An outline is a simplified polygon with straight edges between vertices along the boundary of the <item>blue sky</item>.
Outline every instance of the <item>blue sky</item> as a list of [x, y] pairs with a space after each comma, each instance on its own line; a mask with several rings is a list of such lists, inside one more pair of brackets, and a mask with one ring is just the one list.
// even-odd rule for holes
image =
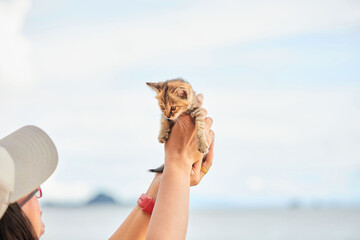
[[301, 199], [304, 203], [320, 202], [360, 203], [360, 130], [359, 126], [360, 116], [360, 4], [356, 1], [221, 1], [60, 1], [1, 0], [0, 5], [0, 108], [1, 137], [25, 124], [34, 124], [46, 130], [54, 140], [59, 150], [60, 162], [57, 171], [43, 187], [48, 200], [71, 201], [83, 201], [101, 188], [119, 198], [133, 199], [145, 190], [152, 177], [145, 171], [160, 164], [163, 158], [163, 148], [157, 141], [160, 114], [152, 91], [144, 83], [148, 81], [161, 81], [181, 76], [190, 82], [196, 91], [205, 94], [205, 106], [214, 120], [216, 139], [214, 166], [199, 187], [192, 189], [192, 200], [197, 203], [227, 201], [235, 204], [260, 205], [285, 203], [292, 199]]

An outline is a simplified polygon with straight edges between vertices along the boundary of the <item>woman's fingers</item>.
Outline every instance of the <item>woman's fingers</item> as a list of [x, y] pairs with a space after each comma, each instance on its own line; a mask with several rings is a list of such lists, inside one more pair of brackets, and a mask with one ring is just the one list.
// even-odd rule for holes
[[212, 141], [213, 143], [214, 138], [214, 134], [213, 130], [209, 129], [211, 130], [207, 130], [205, 131], [206, 135], [206, 139], [208, 144], [211, 145]]
[[210, 132], [209, 131], [211, 128], [213, 123], [213, 119], [211, 117], [207, 117], [206, 119], [205, 117], [205, 128], [206, 132]]
[[204, 97], [203, 94], [199, 93], [201, 94], [199, 94], [196, 96], [200, 104], [200, 107], [203, 103], [203, 101]]
[[[209, 151], [205, 158], [205, 160], [206, 161], [202, 162], [202, 167], [204, 167], [208, 172], [211, 167], [213, 162], [213, 153], [214, 143], [214, 139], [213, 137], [213, 139], [210, 146]], [[205, 174], [207, 174], [202, 171], [200, 173], [201, 175], [201, 179]], [[212, 135], [214, 138], [214, 132], [212, 130], [211, 133], [212, 131]]]
[[207, 110], [203, 108], [201, 108], [201, 113], [203, 117], [206, 117], [207, 113]]
[[196, 161], [193, 165], [190, 178], [190, 186], [193, 186], [198, 185], [201, 180], [202, 177], [200, 173], [201, 172], [202, 160]]

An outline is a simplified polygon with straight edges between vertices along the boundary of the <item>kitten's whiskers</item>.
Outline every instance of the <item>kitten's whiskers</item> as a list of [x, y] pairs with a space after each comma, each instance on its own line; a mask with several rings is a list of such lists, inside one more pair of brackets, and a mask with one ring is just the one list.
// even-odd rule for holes
[[179, 124], [181, 129], [184, 130], [184, 126], [182, 121], [179, 117], [177, 120], [177, 121]]
[[183, 125], [184, 124], [186, 128], [189, 128], [189, 122], [185, 121], [183, 121]]

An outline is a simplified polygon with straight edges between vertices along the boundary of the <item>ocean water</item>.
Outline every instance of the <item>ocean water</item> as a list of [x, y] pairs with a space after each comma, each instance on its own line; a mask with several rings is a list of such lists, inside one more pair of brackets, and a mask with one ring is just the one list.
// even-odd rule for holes
[[[295, 240], [360, 240], [360, 209], [270, 209], [234, 210], [228, 209], [224, 210], [214, 209], [190, 209], [190, 214], [188, 231], [186, 239], [193, 240], [286, 240], [290, 239]], [[133, 208], [127, 208], [116, 206], [90, 206], [92, 207], [70, 208], [55, 208], [49, 207], [43, 208], [43, 214], [42, 218], [45, 223], [45, 233], [41, 239], [46, 240], [74, 239], [79, 240], [93, 240], [108, 239], [130, 212]]]

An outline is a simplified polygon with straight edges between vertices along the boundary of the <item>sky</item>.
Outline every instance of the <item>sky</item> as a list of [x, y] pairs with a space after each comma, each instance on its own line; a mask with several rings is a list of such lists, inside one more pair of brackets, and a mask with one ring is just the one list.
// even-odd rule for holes
[[213, 128], [216, 134], [213, 166], [200, 184], [191, 190], [191, 204], [218, 206], [223, 204], [247, 206], [283, 205], [295, 200], [305, 204], [360, 204], [360, 3], [354, 0], [254, 1], [168, 0], [134, 1], [0, 0], [0, 137], [4, 136], [25, 125], [36, 125], [45, 130], [55, 142], [59, 153], [59, 164], [55, 173], [43, 186], [44, 200], [64, 202], [85, 201], [100, 191], [111, 194], [121, 201], [136, 199], [150, 184], [152, 175], [146, 171], [161, 164], [164, 158], [163, 146], [156, 141], [160, 126], [160, 114], [154, 93], [144, 82], [156, 82], [181, 77], [190, 82], [196, 92], [204, 94], [204, 106], [214, 121]]

